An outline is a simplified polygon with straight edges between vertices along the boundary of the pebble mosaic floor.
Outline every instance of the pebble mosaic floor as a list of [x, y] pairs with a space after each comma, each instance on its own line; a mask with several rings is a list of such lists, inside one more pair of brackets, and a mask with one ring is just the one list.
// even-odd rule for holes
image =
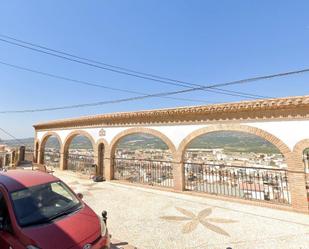
[[55, 175], [62, 179], [76, 192], [84, 194], [84, 201], [99, 214], [106, 209], [108, 213], [108, 226], [113, 239], [113, 249], [209, 249], [224, 249], [228, 248], [237, 249], [277, 249], [309, 249], [309, 215], [289, 212], [213, 199], [138, 187], [125, 185], [115, 182], [109, 182], [95, 183], [88, 179], [82, 179], [70, 172], [55, 172]]

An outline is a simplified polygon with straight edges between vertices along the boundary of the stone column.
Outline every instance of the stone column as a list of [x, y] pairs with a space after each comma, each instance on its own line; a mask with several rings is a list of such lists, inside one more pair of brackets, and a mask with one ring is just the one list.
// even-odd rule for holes
[[43, 164], [44, 158], [44, 149], [42, 152], [41, 147], [38, 151], [38, 162], [39, 164]]
[[305, 169], [303, 161], [298, 157], [296, 153], [292, 153], [285, 159], [287, 159], [288, 171], [288, 180], [289, 188], [291, 195], [291, 202], [292, 208], [298, 211], [304, 212], [308, 212], [309, 214], [306, 186], [306, 180]]
[[15, 151], [11, 151], [10, 158], [10, 167], [14, 167], [15, 159]]
[[104, 158], [104, 175], [106, 180], [109, 181], [114, 179], [113, 164], [113, 158]]
[[304, 172], [289, 172], [288, 175], [288, 179], [290, 188], [291, 198], [291, 202], [293, 209], [304, 212], [309, 212], [308, 207], [307, 193], [306, 188], [306, 183], [305, 185], [306, 180]]
[[6, 165], [7, 163], [6, 158], [7, 160], [6, 155], [6, 153], [4, 153], [3, 160], [3, 167], [8, 165]]
[[60, 155], [60, 164], [59, 166], [60, 170], [66, 170], [67, 168], [67, 161], [63, 152], [61, 150]]
[[94, 163], [96, 166], [95, 171], [95, 175], [98, 176], [100, 175], [100, 158], [97, 152], [97, 148], [94, 153]]
[[105, 172], [104, 165], [104, 159], [106, 151], [108, 148], [105, 144], [107, 144], [108, 143], [100, 142], [104, 140], [102, 139], [100, 139], [97, 143], [96, 149], [97, 157], [97, 162], [96, 162], [98, 166], [97, 169], [97, 175], [105, 177], [104, 176]]
[[184, 191], [185, 189], [184, 166], [183, 162], [181, 161], [177, 162], [173, 162], [173, 171], [174, 185], [174, 189], [177, 191]]

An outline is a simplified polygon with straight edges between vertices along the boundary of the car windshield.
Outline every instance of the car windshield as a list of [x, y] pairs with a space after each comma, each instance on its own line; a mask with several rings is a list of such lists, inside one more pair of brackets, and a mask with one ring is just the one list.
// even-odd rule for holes
[[50, 222], [55, 219], [60, 217], [71, 213], [76, 211], [82, 207], [81, 203], [70, 190], [67, 186], [60, 181], [56, 181], [58, 182], [53, 182], [35, 186], [28, 188], [16, 191], [11, 193], [12, 200], [16, 217], [20, 226], [24, 227], [27, 226], [42, 224]]

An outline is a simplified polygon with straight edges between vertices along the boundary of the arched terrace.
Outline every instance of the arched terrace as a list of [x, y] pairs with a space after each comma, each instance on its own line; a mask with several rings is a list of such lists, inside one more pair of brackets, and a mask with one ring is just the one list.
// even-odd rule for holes
[[194, 132], [184, 139], [180, 146], [178, 156], [183, 163], [184, 187], [187, 190], [225, 196], [283, 204], [291, 204], [291, 195], [289, 186], [287, 166], [287, 161], [286, 157], [289, 157], [289, 150], [281, 141], [270, 134], [259, 129], [246, 126], [231, 125], [229, 126], [212, 126], [200, 129]]
[[[277, 170], [286, 172], [288, 183], [288, 191], [291, 197], [287, 206], [276, 205], [272, 203], [286, 203], [286, 201], [276, 194], [272, 196], [264, 195], [264, 201], [257, 204], [304, 212], [308, 212], [307, 193], [305, 183], [304, 157], [303, 152], [308, 146], [304, 140], [309, 139], [309, 132], [308, 128], [309, 122], [309, 96], [298, 96], [284, 98], [260, 100], [202, 106], [174, 108], [159, 110], [152, 110], [136, 112], [114, 113], [47, 122], [34, 125], [36, 139], [41, 143], [43, 135], [50, 131], [57, 132], [66, 146], [62, 146], [61, 157], [61, 169], [67, 169], [68, 148], [67, 144], [73, 135], [82, 135], [83, 131], [87, 132], [92, 144], [94, 161], [98, 166], [98, 175], [103, 173], [106, 180], [114, 180], [114, 168], [117, 158], [115, 159], [116, 152], [115, 148], [120, 140], [127, 135], [138, 133], [147, 133], [162, 139], [170, 150], [173, 157], [172, 163], [173, 181], [174, 190], [181, 191], [185, 190], [185, 177], [187, 182], [187, 189], [200, 191], [205, 187], [196, 187], [194, 182], [199, 176], [191, 176], [192, 187], [188, 188], [188, 172], [184, 170], [190, 162], [185, 156], [186, 151], [194, 143], [194, 139], [205, 134], [220, 131], [232, 131], [245, 132], [262, 138], [274, 145], [282, 155], [288, 168], [283, 167]], [[236, 194], [236, 190], [225, 187], [223, 189], [223, 195], [231, 193]], [[246, 199], [255, 199], [253, 193], [239, 194]], [[213, 195], [218, 195], [222, 192], [211, 190]], [[259, 175], [252, 175], [259, 179], [262, 174], [260, 170]], [[255, 185], [251, 184], [250, 173], [248, 183], [252, 185], [254, 190]], [[273, 188], [274, 192], [281, 189], [274, 185], [277, 189]], [[236, 199], [240, 202], [249, 202], [245, 200]], [[221, 170], [221, 179], [225, 180]], [[194, 171], [200, 167], [192, 167]], [[260, 189], [267, 189], [267, 185]], [[177, 146], [177, 152], [173, 146]]]
[[40, 146], [40, 154], [39, 163], [44, 164], [48, 166], [59, 168], [60, 166], [61, 150], [62, 144], [61, 139], [57, 133], [53, 132], [47, 132], [42, 139]]
[[62, 152], [63, 154], [63, 158], [62, 169], [69, 170], [80, 173], [85, 174], [90, 176], [95, 174], [95, 149], [96, 148], [95, 143], [91, 135], [84, 131], [77, 130], [72, 132], [66, 137], [63, 148]]
[[174, 145], [171, 142], [166, 136], [157, 131], [151, 129], [141, 128], [138, 129], [132, 128], [118, 134], [113, 140], [111, 144], [111, 149], [110, 153], [112, 160], [113, 178], [117, 180], [123, 180], [131, 182], [166, 187], [174, 187], [173, 168], [173, 155], [175, 151]]

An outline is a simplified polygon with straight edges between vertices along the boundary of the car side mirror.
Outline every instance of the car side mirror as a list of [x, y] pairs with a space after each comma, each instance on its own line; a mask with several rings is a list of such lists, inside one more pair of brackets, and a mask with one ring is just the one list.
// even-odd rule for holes
[[83, 199], [83, 194], [81, 193], [77, 193], [77, 197], [80, 199]]
[[102, 219], [105, 224], [106, 224], [107, 220], [107, 211], [103, 210], [105, 211], [102, 211]]

